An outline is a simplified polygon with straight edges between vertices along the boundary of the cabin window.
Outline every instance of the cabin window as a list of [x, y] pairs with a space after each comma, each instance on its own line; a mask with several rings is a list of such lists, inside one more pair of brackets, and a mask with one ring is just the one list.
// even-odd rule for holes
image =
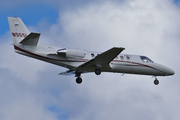
[[126, 56], [126, 59], [129, 60], [130, 60], [130, 56]]
[[120, 59], [123, 60], [125, 58], [122, 56], [120, 56]]
[[140, 56], [140, 59], [143, 61], [141, 62], [152, 63], [154, 62], [149, 58], [145, 56]]
[[94, 57], [95, 56], [92, 52], [91, 55], [91, 57]]

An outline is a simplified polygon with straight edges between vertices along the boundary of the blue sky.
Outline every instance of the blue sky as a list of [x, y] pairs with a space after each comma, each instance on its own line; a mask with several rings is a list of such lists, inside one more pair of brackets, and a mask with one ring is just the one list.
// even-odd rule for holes
[[[84, 0], [86, 1], [80, 0], [76, 1], [68, 0], [64, 1], [66, 0], [56, 1], [57, 0], [50, 2], [46, 1], [42, 2], [41, 1], [37, 2], [32, 2], [26, 1], [28, 2], [23, 2], [19, 5], [16, 4], [8, 5], [3, 2], [5, 4], [1, 4], [0, 13], [0, 17], [1, 19], [0, 24], [1, 28], [0, 31], [0, 35], [2, 35], [9, 30], [8, 22], [7, 21], [7, 17], [14, 16], [21, 17], [26, 22], [27, 20], [28, 24], [30, 24], [34, 26], [35, 26], [43, 19], [50, 23], [56, 23], [57, 18], [59, 17], [59, 13], [63, 13], [65, 11], [76, 9], [76, 8], [85, 6], [90, 3], [95, 3], [94, 1]], [[180, 0], [175, 0], [175, 4], [176, 2], [177, 6]], [[97, 1], [97, 3], [100, 3], [102, 1]], [[7, 3], [10, 2], [12, 1], [7, 1]], [[8, 8], [11, 7], [13, 8]], [[114, 1], [116, 0], [112, 0]]]
[[1, 17], [0, 25], [1, 27], [0, 32], [0, 36], [9, 30], [9, 26], [7, 21], [7, 17], [12, 17], [16, 16], [25, 19], [23, 20], [28, 22], [28, 24], [35, 26], [39, 23], [38, 22], [42, 20], [42, 19], [46, 19], [49, 23], [55, 23], [59, 15], [58, 9], [54, 7], [39, 3], [40, 4], [27, 3], [29, 4], [25, 4], [20, 7], [14, 7], [13, 9], [9, 9], [1, 10], [0, 13], [0, 19]]
[[[31, 1], [23, 1], [19, 0], [16, 2], [9, 0], [5, 1], [7, 2], [2, 2], [0, 6], [0, 19], [1, 17], [0, 25], [2, 29], [0, 29], [0, 35], [4, 34], [9, 28], [8, 29], [7, 17], [11, 16], [15, 16], [20, 17], [22, 18], [30, 24], [35, 26], [36, 25], [43, 19], [45, 19], [50, 23], [55, 23], [59, 15], [59, 13], [61, 13], [64, 11], [72, 10], [85, 5], [91, 2], [91, 3], [94, 1], [86, 0], [78, 0], [74, 1], [70, 0], [64, 0], [56, 1], [58, 0], [48, 1], [49, 0], [41, 1], [35, 1], [37, 2]], [[9, 3], [11, 4], [6, 4]]]
[[[179, 6], [180, 0], [150, 0], [75, 0], [39, 0], [38, 2], [34, 0], [19, 0], [13, 1], [11, 0], [1, 1], [0, 8], [0, 52], [1, 56], [0, 63], [0, 117], [1, 120], [30, 120], [34, 119], [53, 120], [117, 120], [121, 119], [132, 120], [136, 119], [155, 120], [179, 120], [180, 116], [180, 104], [179, 106], [180, 97], [179, 93], [180, 89], [179, 73], [180, 69], [179, 64], [180, 58], [176, 57], [180, 49], [179, 44], [180, 34], [180, 8]], [[80, 48], [95, 51], [105, 51], [113, 46], [124, 47], [127, 49], [122, 53], [138, 54], [145, 55], [149, 57], [154, 61], [165, 65], [175, 70], [176, 75], [168, 77], [158, 77], [160, 84], [154, 87], [152, 76], [127, 75], [103, 73], [99, 76], [94, 75], [94, 73], [83, 75], [83, 83], [80, 85], [75, 84], [75, 76], [60, 76], [57, 74], [67, 69], [20, 55], [15, 53], [12, 46], [11, 33], [6, 34], [9, 30], [7, 19], [10, 16], [16, 16], [21, 18], [30, 29], [32, 25], [35, 29], [40, 29], [42, 33], [40, 39], [40, 43], [50, 43], [55, 42], [46, 36], [49, 36], [66, 46], [74, 48]], [[54, 44], [58, 46], [61, 44]]]

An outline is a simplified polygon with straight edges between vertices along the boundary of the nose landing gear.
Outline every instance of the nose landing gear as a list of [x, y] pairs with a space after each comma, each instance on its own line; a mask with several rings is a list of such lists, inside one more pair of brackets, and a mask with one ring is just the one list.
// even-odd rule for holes
[[154, 84], [157, 85], [159, 84], [159, 80], [155, 77]]

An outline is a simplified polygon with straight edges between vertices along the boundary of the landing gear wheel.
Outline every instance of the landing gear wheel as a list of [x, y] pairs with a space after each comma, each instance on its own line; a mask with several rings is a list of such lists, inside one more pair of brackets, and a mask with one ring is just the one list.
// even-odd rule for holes
[[82, 82], [82, 78], [78, 77], [76, 79], [76, 83], [79, 84], [83, 83]]
[[99, 69], [95, 69], [95, 73], [96, 75], [100, 75], [101, 74], [101, 70]]
[[159, 83], [159, 82], [156, 78], [154, 81], [155, 86], [156, 85], [160, 84]]

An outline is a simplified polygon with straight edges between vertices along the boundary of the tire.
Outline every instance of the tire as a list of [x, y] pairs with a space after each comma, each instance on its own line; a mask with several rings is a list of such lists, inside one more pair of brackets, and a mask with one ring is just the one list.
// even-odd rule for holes
[[101, 70], [99, 69], [95, 69], [95, 73], [96, 75], [100, 75], [101, 74]]
[[157, 85], [159, 84], [159, 82], [156, 78], [156, 80], [154, 80], [154, 84]]
[[78, 77], [76, 79], [76, 83], [79, 84], [83, 83], [82, 82], [82, 78]]

